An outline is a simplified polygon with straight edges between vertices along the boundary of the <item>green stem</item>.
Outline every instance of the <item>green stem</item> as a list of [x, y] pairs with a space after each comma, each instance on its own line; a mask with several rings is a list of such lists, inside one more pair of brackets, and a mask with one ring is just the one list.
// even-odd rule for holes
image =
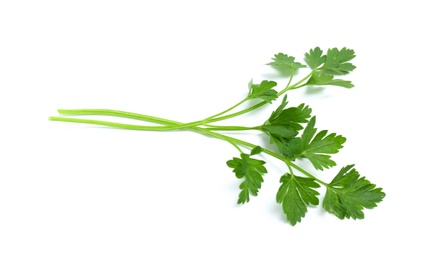
[[163, 127], [146, 126], [136, 125], [127, 124], [112, 122], [99, 120], [85, 119], [74, 118], [64, 117], [50, 117], [49, 120], [54, 121], [65, 122], [78, 123], [82, 123], [96, 125], [106, 126], [124, 129], [134, 130], [153, 131], [165, 131], [170, 129], [163, 129]]
[[[156, 131], [161, 131], [178, 130], [200, 125], [202, 121], [198, 121], [189, 123], [183, 123], [176, 121], [166, 119], [152, 116], [123, 111], [116, 110], [102, 109], [59, 109], [58, 112], [62, 115], [67, 115], [76, 116], [83, 115], [106, 116], [113, 116], [138, 120], [154, 123], [162, 124], [166, 126], [146, 126], [145, 130]], [[63, 121], [59, 117], [57, 121]], [[53, 117], [49, 119], [55, 121]], [[70, 121], [64, 120], [68, 123]]]
[[109, 116], [113, 116], [132, 119], [145, 121], [155, 123], [167, 125], [174, 125], [183, 124], [180, 122], [166, 119], [157, 117], [140, 114], [116, 110], [104, 109], [59, 109], [58, 112], [62, 115], [72, 115], [76, 116], [81, 115], [92, 115], [96, 116], [99, 115]]
[[221, 112], [206, 118], [204, 120], [192, 122], [193, 123], [203, 122], [207, 122], [212, 119], [222, 115], [234, 109], [246, 101], [247, 101], [247, 98], [245, 98], [233, 106]]
[[[301, 83], [308, 79], [313, 75], [314, 71], [313, 71], [311, 72], [303, 78], [294, 84], [292, 85], [290, 85], [285, 88], [280, 92], [278, 94], [279, 96], [290, 90], [297, 89], [297, 88], [305, 86], [306, 85]], [[301, 84], [303, 85], [299, 86]]]
[[[162, 124], [166, 126], [145, 126], [143, 130], [154, 131], [164, 131], [185, 129], [191, 127], [198, 125], [198, 122], [184, 123], [157, 117], [122, 111], [115, 110], [99, 109], [80, 109], [74, 110], [60, 109], [58, 110], [61, 115], [72, 115], [70, 116], [88, 115], [99, 116], [97, 115], [108, 116], [113, 116], [138, 120], [154, 123]], [[210, 125], [204, 124], [208, 129], [216, 131], [235, 131], [254, 130], [258, 130], [258, 127], [230, 126], [224, 126]], [[50, 120], [54, 121], [79, 122], [70, 118], [63, 119], [62, 117], [51, 117]], [[94, 120], [87, 120], [87, 122], [104, 122], [106, 121]]]
[[[224, 120], [238, 116], [247, 113], [263, 106], [269, 102], [264, 101], [257, 104], [243, 110], [224, 116], [213, 118], [210, 120], [208, 120], [208, 123], [210, 123]], [[302, 83], [313, 75], [313, 71], [307, 75], [303, 78], [294, 84], [290, 85], [291, 80], [290, 80], [285, 88], [277, 94], [278, 96], [279, 97], [285, 93], [290, 90], [299, 88], [305, 86], [305, 84], [301, 85]]]
[[212, 131], [238, 131], [255, 130], [259, 130], [260, 127], [258, 126], [254, 127], [236, 126], [225, 126], [209, 125], [207, 124], [203, 126], [207, 127], [205, 129]]
[[[49, 119], [52, 121], [56, 121], [88, 124], [99, 125], [118, 128], [123, 129], [132, 130], [155, 131], [163, 131], [159, 127], [153, 130], [153, 126], [146, 126], [126, 124], [104, 121], [98, 120], [84, 119], [61, 117], [50, 117]], [[209, 130], [198, 127], [187, 127], [192, 131], [220, 139], [226, 141], [238, 149], [240, 153], [242, 152], [238, 145], [241, 145], [248, 148], [253, 148], [257, 146], [257, 145], [235, 138], [231, 137], [221, 134], [213, 132]], [[263, 152], [271, 156], [284, 162], [288, 167], [292, 167], [308, 177], [313, 179], [323, 185], [328, 187], [328, 184], [317, 178], [297, 165], [291, 162], [286, 158], [270, 150], [263, 148]], [[154, 122], [149, 120], [146, 116], [142, 117], [137, 116], [135, 117], [131, 116], [131, 113], [126, 113], [125, 116], [127, 118], [137, 119], [145, 121]], [[160, 118], [153, 118], [158, 122], [165, 122], [170, 124], [174, 122], [177, 124], [182, 124], [182, 123]]]
[[201, 134], [219, 139], [226, 141], [234, 146], [239, 152], [239, 153], [243, 153], [243, 152], [238, 145], [238, 143], [234, 141], [234, 139], [228, 136], [220, 134], [210, 131], [206, 129], [203, 129], [199, 127], [194, 127], [190, 129], [190, 130]]
[[[76, 109], [72, 110], [68, 109], [59, 109], [58, 112], [62, 115], [93, 115], [116, 116], [120, 117], [146, 121], [149, 122], [162, 124], [165, 126], [146, 126], [146, 130], [155, 131], [163, 131], [183, 129], [215, 122], [220, 121], [238, 116], [250, 112], [268, 103], [264, 101], [243, 110], [224, 116], [220, 116], [234, 109], [246, 101], [246, 98], [233, 106], [221, 112], [202, 120], [185, 123], [152, 116], [117, 110], [101, 109]], [[314, 73], [312, 72], [305, 77], [293, 85], [289, 85], [293, 77], [292, 75], [287, 85], [278, 95], [279, 96], [291, 89], [295, 89], [302, 86], [297, 86], [300, 84], [311, 76]], [[225, 127], [216, 127], [211, 130], [251, 130], [256, 128], [243, 128], [235, 127], [237, 128]], [[70, 122], [68, 119], [64, 120], [53, 118], [52, 121], [61, 121]]]
[[294, 77], [295, 72], [292, 68], [291, 71], [290, 77], [286, 86], [285, 89], [289, 87]]
[[[310, 178], [312, 178], [316, 181], [325, 186], [328, 186], [328, 184], [317, 178], [310, 173], [305, 170], [297, 165], [289, 161], [289, 159], [274, 152], [270, 150], [263, 148], [262, 147], [262, 152], [263, 152], [273, 157], [282, 161], [288, 166], [290, 166], [294, 168], [303, 174]], [[231, 140], [235, 143], [237, 143], [246, 147], [253, 148], [257, 146], [257, 145], [238, 139], [232, 137], [226, 136], [225, 137]], [[216, 137], [221, 136], [223, 135], [216, 133], [214, 133]], [[207, 131], [205, 132], [209, 131], [205, 129], [200, 129], [200, 131]]]

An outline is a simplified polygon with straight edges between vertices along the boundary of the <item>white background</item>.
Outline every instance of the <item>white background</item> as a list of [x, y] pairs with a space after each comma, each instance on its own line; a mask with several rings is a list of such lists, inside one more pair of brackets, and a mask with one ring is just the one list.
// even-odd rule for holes
[[[444, 244], [444, 159], [445, 151], [444, 104], [445, 18], [441, 1], [90, 1], [0, 1], [0, 259], [307, 259], [405, 259], [445, 259]], [[227, 108], [245, 96], [249, 80], [275, 79], [282, 87], [287, 81], [266, 65], [275, 52], [284, 52], [301, 61], [305, 52], [316, 46], [323, 48], [346, 47], [356, 50], [356, 70], [347, 77], [357, 86], [353, 89], [334, 87], [289, 92], [290, 105], [309, 104], [317, 116], [319, 129], [328, 129], [348, 137], [345, 146], [334, 158], [339, 166], [324, 172], [310, 171], [328, 182], [342, 166], [353, 163], [361, 174], [384, 189], [387, 195], [377, 208], [365, 211], [365, 220], [340, 220], [317, 207], [311, 208], [302, 222], [293, 227], [287, 223], [275, 198], [280, 176], [287, 170], [283, 164], [267, 157], [269, 170], [259, 196], [244, 206], [236, 205], [239, 181], [224, 163], [239, 153], [231, 146], [218, 140], [187, 132], [138, 132], [47, 121], [49, 115], [57, 115], [57, 108], [109, 108], [160, 116], [184, 122], [198, 120]], [[261, 124], [278, 102], [250, 116], [227, 124]], [[237, 133], [237, 138], [265, 142], [260, 137]]]

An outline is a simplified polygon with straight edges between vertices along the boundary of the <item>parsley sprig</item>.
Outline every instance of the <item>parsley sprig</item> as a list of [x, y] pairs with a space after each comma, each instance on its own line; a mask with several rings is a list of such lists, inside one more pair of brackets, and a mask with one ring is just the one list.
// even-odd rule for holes
[[[224, 141], [232, 145], [239, 155], [225, 162], [240, 181], [240, 191], [237, 204], [247, 203], [260, 192], [269, 162], [254, 157], [262, 153], [285, 163], [286, 170], [279, 180], [276, 201], [280, 204], [287, 219], [291, 225], [295, 225], [305, 217], [309, 207], [321, 204], [318, 189], [324, 186], [326, 190], [322, 203], [323, 209], [341, 219], [347, 218], [364, 219], [364, 210], [373, 208], [386, 197], [384, 192], [358, 173], [353, 164], [343, 167], [330, 183], [320, 180], [297, 164], [297, 159], [309, 160], [315, 169], [322, 171], [337, 165], [331, 156], [339, 152], [346, 140], [343, 136], [323, 130], [319, 131], [316, 127], [316, 117], [312, 115], [312, 110], [306, 103], [290, 107], [287, 96], [288, 91], [312, 85], [330, 85], [348, 88], [354, 87], [351, 81], [344, 80], [341, 76], [347, 75], [356, 68], [350, 61], [356, 56], [353, 50], [345, 48], [340, 49], [336, 48], [328, 49], [326, 54], [317, 46], [304, 54], [305, 65], [296, 61], [295, 57], [282, 53], [275, 54], [269, 64], [289, 77], [288, 83], [280, 91], [276, 90], [277, 82], [266, 80], [256, 83], [250, 80], [246, 97], [234, 105], [221, 112], [203, 119], [186, 123], [153, 116], [107, 109], [58, 109], [60, 116], [50, 117], [52, 121], [92, 124], [130, 130], [161, 131], [187, 130]], [[255, 126], [239, 126], [217, 125], [215, 123], [246, 114], [270, 103], [283, 96], [280, 104], [262, 124]], [[268, 136], [273, 147], [271, 150], [220, 132], [241, 131], [247, 130], [257, 131]], [[90, 115], [126, 118], [152, 123], [158, 125], [128, 124], [77, 117]], [[311, 72], [294, 83], [294, 78], [302, 68], [308, 68]], [[247, 108], [236, 111], [239, 106], [249, 100], [257, 100], [257, 103]]]

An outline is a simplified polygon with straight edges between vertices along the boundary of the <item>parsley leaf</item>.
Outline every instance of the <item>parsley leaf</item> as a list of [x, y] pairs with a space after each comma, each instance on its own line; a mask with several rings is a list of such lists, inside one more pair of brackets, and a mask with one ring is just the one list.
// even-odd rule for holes
[[287, 100], [287, 96], [285, 95], [280, 106], [274, 111], [266, 122], [261, 126], [258, 129], [270, 136], [270, 143], [274, 143], [280, 152], [287, 157], [292, 158], [292, 153], [291, 149], [287, 145], [288, 141], [294, 137], [298, 135], [299, 131], [303, 129], [302, 124], [307, 123], [309, 118], [312, 111], [309, 107], [304, 104], [302, 104], [296, 107], [285, 108], [288, 103]]
[[322, 55], [323, 53], [323, 52], [319, 47], [315, 47], [317, 48], [311, 49], [307, 54], [306, 52], [304, 60], [310, 68], [314, 70], [318, 68], [320, 65], [324, 63], [326, 59], [326, 55]]
[[264, 100], [265, 101], [270, 103], [278, 97], [277, 95], [277, 91], [271, 88], [276, 87], [277, 83], [273, 81], [264, 80], [259, 84], [253, 84], [251, 80], [248, 85], [250, 90], [247, 99], [252, 99], [259, 98]]
[[308, 158], [313, 165], [318, 170], [323, 170], [323, 168], [327, 168], [337, 165], [331, 158], [329, 154], [335, 154], [343, 147], [342, 145], [347, 139], [334, 133], [328, 134], [328, 130], [323, 130], [316, 134], [317, 130], [315, 127], [316, 117], [314, 116], [309, 121], [301, 137], [294, 138], [288, 141], [288, 146], [295, 158]]
[[287, 55], [283, 53], [279, 53], [274, 55], [274, 58], [271, 59], [274, 61], [267, 64], [270, 65], [280, 70], [289, 70], [293, 74], [300, 68], [305, 68], [306, 66], [300, 63], [295, 61], [295, 57]]
[[294, 174], [286, 173], [280, 179], [281, 185], [277, 193], [276, 198], [277, 203], [281, 203], [283, 210], [287, 217], [287, 219], [293, 226], [302, 219], [305, 215], [307, 211], [307, 206], [310, 204], [315, 205], [319, 205], [319, 200], [317, 196], [319, 193], [314, 189], [320, 187], [320, 185], [314, 181], [314, 179], [295, 176]]
[[356, 56], [354, 51], [345, 47], [340, 50], [336, 48], [328, 49], [326, 56], [325, 64], [320, 68], [325, 74], [338, 75], [343, 75], [347, 74], [352, 71], [356, 68], [353, 64], [348, 62]]
[[[241, 190], [237, 204], [243, 204], [249, 202], [250, 198], [250, 195], [257, 196], [258, 192], [261, 187], [262, 182], [264, 181], [262, 175], [268, 172], [264, 166], [265, 162], [264, 161], [250, 158], [250, 155], [242, 153], [239, 159], [234, 157], [232, 160], [227, 161], [227, 166], [234, 169], [233, 171], [238, 179], [244, 179], [244, 180], [239, 187]], [[252, 153], [256, 153], [260, 152], [258, 148], [254, 148]]]
[[354, 86], [351, 81], [348, 81], [340, 79], [334, 79], [333, 75], [326, 74], [322, 74], [315, 71], [307, 82], [306, 85], [332, 85], [350, 88], [354, 87]]
[[264, 149], [260, 146], [257, 146], [252, 149], [250, 154], [253, 155], [260, 154], [263, 150]]
[[329, 185], [324, 199], [322, 205], [326, 211], [335, 215], [341, 219], [347, 218], [358, 219], [363, 219], [364, 217], [363, 209], [365, 208], [370, 209], [376, 207], [377, 203], [381, 202], [385, 195], [381, 188], [376, 188], [376, 185], [369, 182], [365, 177], [361, 177], [353, 165], [349, 165], [342, 168]]
[[326, 55], [323, 55], [323, 51], [318, 47], [316, 47], [305, 54], [305, 61], [309, 67], [313, 70], [312, 74], [310, 78], [305, 85], [332, 85], [350, 88], [354, 87], [351, 81], [341, 80], [343, 79], [334, 79], [334, 75], [343, 75], [347, 74], [352, 71], [356, 68], [353, 64], [348, 61], [352, 60], [356, 56], [353, 50], [345, 48], [338, 50], [337, 48], [333, 48], [328, 50]]
[[312, 110], [304, 104], [302, 104], [297, 107], [292, 107], [284, 109], [287, 104], [288, 104], [286, 95], [282, 101], [281, 105], [274, 111], [269, 118], [259, 129], [264, 132], [273, 137], [279, 138], [291, 138], [297, 135], [299, 131], [303, 129], [302, 124], [307, 122]]

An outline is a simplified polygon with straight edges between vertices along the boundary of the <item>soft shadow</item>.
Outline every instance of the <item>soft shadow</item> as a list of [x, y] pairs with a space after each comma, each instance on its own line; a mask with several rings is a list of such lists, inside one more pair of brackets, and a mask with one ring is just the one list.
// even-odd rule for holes
[[[276, 67], [273, 69], [277, 72], [274, 74], [270, 73], [267, 75], [269, 79], [271, 76], [276, 77], [289, 78], [290, 76], [290, 70], [285, 68]], [[296, 72], [295, 75], [297, 74]]]
[[312, 95], [318, 94], [324, 91], [325, 87], [317, 86], [308, 86], [304, 89], [306, 89], [305, 94]]
[[[290, 74], [289, 70], [281, 69], [276, 69], [276, 72], [274, 73], [263, 73], [261, 76], [264, 78], [271, 80], [288, 79], [290, 78]], [[299, 73], [295, 73], [294, 76], [295, 76]]]

